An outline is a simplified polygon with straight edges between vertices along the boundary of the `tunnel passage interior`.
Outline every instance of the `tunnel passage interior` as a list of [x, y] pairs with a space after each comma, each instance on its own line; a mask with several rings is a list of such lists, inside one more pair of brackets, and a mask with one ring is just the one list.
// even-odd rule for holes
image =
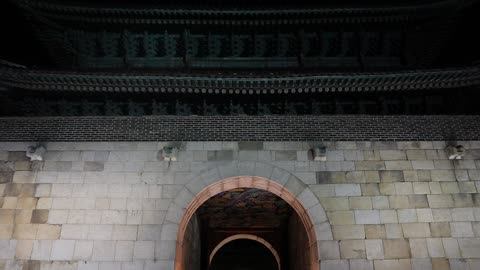
[[259, 242], [253, 240], [241, 239], [236, 239], [222, 246], [215, 254], [212, 258], [209, 268], [211, 270], [222, 270], [226, 269], [237, 270], [263, 270], [267, 269], [278, 270], [278, 265], [276, 259], [270, 250], [266, 246]]
[[[183, 264], [186, 270], [256, 269], [275, 270], [305, 270], [310, 269], [309, 241], [307, 236], [307, 232], [297, 213], [285, 200], [274, 194], [264, 190], [252, 188], [238, 188], [221, 192], [203, 203], [195, 212], [189, 222], [185, 232], [185, 239], [183, 247]], [[234, 238], [234, 242], [227, 240]], [[251, 239], [260, 239], [255, 242]], [[244, 238], [243, 234], [249, 236]]]

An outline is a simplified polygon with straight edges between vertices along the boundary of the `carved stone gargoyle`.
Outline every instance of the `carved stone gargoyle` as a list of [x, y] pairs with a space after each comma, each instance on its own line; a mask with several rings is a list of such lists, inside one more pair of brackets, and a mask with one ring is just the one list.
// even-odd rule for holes
[[38, 145], [34, 146], [29, 146], [26, 152], [26, 156], [30, 158], [31, 161], [42, 161], [43, 159], [43, 157], [46, 151], [45, 147], [41, 145]]
[[326, 147], [321, 145], [319, 146], [315, 146], [311, 149], [308, 151], [309, 160], [320, 161], [327, 161], [326, 151]]
[[452, 160], [457, 159], [462, 159], [462, 158], [465, 154], [465, 148], [461, 145], [448, 145], [445, 150], [447, 154], [448, 158], [448, 159]]

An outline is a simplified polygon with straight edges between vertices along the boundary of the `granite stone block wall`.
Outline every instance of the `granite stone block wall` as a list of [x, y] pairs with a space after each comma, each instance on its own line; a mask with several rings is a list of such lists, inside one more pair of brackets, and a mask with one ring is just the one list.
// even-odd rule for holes
[[307, 210], [315, 227], [318, 245], [321, 270], [343, 269], [358, 270], [420, 270], [429, 269], [472, 270], [480, 268], [480, 141], [456, 142], [466, 147], [464, 160], [448, 160], [445, 152], [446, 142], [440, 141], [357, 141], [323, 142], [327, 150], [327, 161], [311, 161], [307, 151], [318, 142], [190, 142], [178, 143], [177, 161], [163, 161], [160, 150], [170, 142], [46, 142], [45, 160], [30, 162], [24, 153], [31, 142], [0, 142], [0, 269], [44, 270], [48, 269], [96, 270], [117, 269], [130, 270], [173, 269], [178, 225], [189, 202], [207, 185], [232, 176], [253, 175], [272, 179], [297, 196]]

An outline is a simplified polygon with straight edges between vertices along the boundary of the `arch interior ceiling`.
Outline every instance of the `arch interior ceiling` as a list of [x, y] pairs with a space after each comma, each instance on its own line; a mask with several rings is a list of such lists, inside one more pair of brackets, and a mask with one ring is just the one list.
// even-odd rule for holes
[[202, 219], [207, 220], [208, 227], [213, 228], [232, 229], [241, 227], [256, 228], [277, 228], [286, 223], [289, 216], [292, 212], [291, 207], [281, 198], [269, 192], [257, 189], [245, 188], [239, 188], [229, 191], [220, 193], [206, 201], [197, 211], [198, 216]]

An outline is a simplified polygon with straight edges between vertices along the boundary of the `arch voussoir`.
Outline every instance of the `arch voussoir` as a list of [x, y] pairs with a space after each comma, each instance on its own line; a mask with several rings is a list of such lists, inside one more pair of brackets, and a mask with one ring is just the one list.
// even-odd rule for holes
[[319, 203], [318, 199], [315, 195], [311, 190], [310, 188], [306, 187], [298, 196], [297, 194], [297, 198], [302, 204], [305, 209], [308, 209]]

